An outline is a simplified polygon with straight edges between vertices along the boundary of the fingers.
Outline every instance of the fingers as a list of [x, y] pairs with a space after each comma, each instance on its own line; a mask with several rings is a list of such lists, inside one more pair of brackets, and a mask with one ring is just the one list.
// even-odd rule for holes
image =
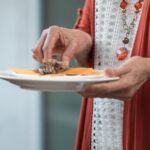
[[76, 43], [78, 42], [75, 42], [79, 40], [80, 39], [73, 40], [76, 38], [71, 34], [75, 34], [75, 32], [71, 32], [70, 30], [62, 28], [56, 26], [52, 26], [44, 32], [43, 33], [41, 36], [40, 41], [39, 39], [38, 43], [33, 51], [33, 58], [34, 58], [40, 62], [47, 62], [48, 60], [53, 58], [53, 54], [54, 55], [60, 54], [58, 55], [61, 56], [62, 61], [68, 66], [71, 60], [74, 56], [76, 49], [78, 49], [80, 45]]
[[[137, 77], [138, 73], [134, 71], [135, 66], [132, 62], [132, 60], [130, 61], [129, 59], [128, 63], [127, 63], [116, 69], [106, 69], [105, 72], [108, 76], [120, 76], [120, 80], [112, 82], [95, 84], [85, 87], [85, 91], [81, 93], [83, 96], [88, 97], [99, 97], [104, 98], [102, 97], [113, 98], [123, 100], [129, 100], [133, 97], [135, 93], [141, 86], [145, 81], [143, 78], [139, 79], [139, 77], [137, 80], [136, 75]], [[137, 70], [137, 67], [136, 68]]]
[[60, 46], [60, 50], [59, 48], [60, 51], [62, 46], [63, 47], [65, 44], [64, 34], [61, 30], [61, 28], [56, 26], [53, 26], [48, 29], [43, 31], [43, 32], [36, 46], [33, 50], [33, 58], [39, 61], [40, 62], [47, 61], [52, 58], [52, 56], [55, 52], [58, 46]]
[[121, 79], [117, 81], [106, 82], [108, 83], [102, 83], [96, 84], [89, 86], [85, 87], [87, 91], [88, 89], [90, 91], [91, 89], [94, 93], [95, 90], [97, 90], [101, 91], [105, 93], [108, 92], [106, 93], [117, 91], [121, 89], [126, 89], [128, 86], [126, 79]]
[[47, 34], [47, 38], [46, 39], [43, 47], [44, 61], [46, 61], [52, 58], [52, 56], [55, 52], [55, 51], [58, 46], [62, 47], [61, 46], [63, 47], [65, 44], [64, 37], [63, 39], [63, 34], [60, 28], [56, 26], [52, 26], [54, 27], [50, 27]]
[[33, 55], [32, 53], [33, 58], [40, 62], [42, 62], [43, 56], [42, 48], [44, 44], [47, 34], [47, 30], [44, 30], [42, 33], [42, 34], [37, 44], [33, 50]]
[[121, 79], [117, 81], [113, 81], [105, 83], [100, 83], [89, 85], [87, 85], [83, 88], [85, 88], [85, 91], [83, 92], [88, 93], [93, 93], [93, 95], [99, 96], [97, 95], [104, 96], [105, 96], [109, 94], [117, 91], [129, 89], [127, 88], [129, 87], [131, 83], [125, 78], [126, 79]]
[[97, 97], [104, 98], [111, 98], [121, 100], [127, 100], [131, 99], [134, 94], [134, 90], [132, 88], [131, 90], [127, 89], [121, 89], [116, 91], [112, 91], [110, 92], [107, 88], [107, 86], [104, 87], [104, 85], [100, 91], [99, 88], [100, 87], [93, 87], [93, 90], [89, 89], [91, 90], [84, 90], [86, 91], [79, 93], [83, 96], [89, 98]]

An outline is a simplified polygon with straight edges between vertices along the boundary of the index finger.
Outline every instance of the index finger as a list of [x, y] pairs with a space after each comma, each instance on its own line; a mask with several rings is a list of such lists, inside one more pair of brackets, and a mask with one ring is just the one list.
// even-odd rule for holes
[[49, 61], [47, 60], [52, 59], [52, 57], [55, 52], [55, 48], [56, 48], [58, 43], [61, 42], [59, 43], [63, 44], [63, 41], [61, 39], [61, 35], [59, 27], [50, 27], [48, 32], [47, 37], [44, 44], [43, 49], [44, 61]]

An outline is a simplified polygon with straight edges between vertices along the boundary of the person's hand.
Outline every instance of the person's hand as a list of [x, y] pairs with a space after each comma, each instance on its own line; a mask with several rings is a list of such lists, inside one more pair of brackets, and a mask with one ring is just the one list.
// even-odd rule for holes
[[150, 70], [148, 66], [150, 61], [148, 58], [144, 58], [136, 56], [134, 57], [133, 57], [126, 63], [119, 68], [115, 69], [106, 69], [105, 72], [107, 76], [119, 76], [120, 78], [119, 80], [105, 83], [99, 83], [85, 86], [85, 91], [81, 93], [82, 96], [87, 97], [99, 97], [103, 98], [105, 97], [109, 98], [113, 98], [121, 100], [128, 100], [132, 98], [137, 90], [148, 80], [148, 70]]
[[[82, 31], [73, 29], [69, 29], [56, 26], [51, 26], [51, 27], [43, 31], [43, 32], [37, 44], [33, 50], [33, 58], [40, 62], [41, 64], [43, 61], [45, 62], [52, 58], [53, 56], [54, 55], [59, 54], [59, 55], [64, 63], [67, 65], [70, 63], [71, 59], [77, 55], [79, 56], [80, 55], [79, 62], [79, 63], [84, 65], [84, 63], [86, 60], [85, 56], [91, 48], [92, 42], [90, 35]], [[83, 55], [81, 55], [79, 54], [83, 53]]]

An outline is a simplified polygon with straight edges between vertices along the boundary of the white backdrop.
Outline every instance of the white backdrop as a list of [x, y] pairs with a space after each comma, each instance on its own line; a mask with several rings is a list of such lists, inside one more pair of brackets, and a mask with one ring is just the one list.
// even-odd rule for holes
[[[28, 91], [20, 89], [19, 88], [4, 81], [0, 80], [0, 150], [42, 150], [42, 146], [41, 113], [41, 108], [40, 93], [36, 92]], [[12, 67], [35, 67], [36, 65], [31, 56], [31, 50], [34, 46], [39, 35], [40, 23], [40, 4], [39, 0], [0, 0], [0, 70], [6, 69]]]

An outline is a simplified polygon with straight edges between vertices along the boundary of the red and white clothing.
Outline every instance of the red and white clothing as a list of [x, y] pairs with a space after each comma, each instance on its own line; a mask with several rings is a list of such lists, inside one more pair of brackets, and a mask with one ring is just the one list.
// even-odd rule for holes
[[[118, 61], [116, 57], [117, 50], [121, 47], [123, 47], [122, 39], [124, 38], [125, 32], [123, 29], [122, 14], [121, 9], [119, 9], [120, 5], [120, 0], [95, 0], [95, 49], [94, 64], [94, 68], [97, 70], [108, 68], [114, 68], [119, 66], [127, 61], [130, 57], [135, 39], [136, 34], [140, 19], [141, 13], [138, 15], [138, 19], [135, 23], [134, 30], [131, 31], [130, 40], [129, 44], [126, 46], [129, 51], [128, 59], [127, 57], [124, 61]], [[91, 140], [91, 150], [122, 150], [122, 138], [123, 118], [123, 111], [124, 103], [119, 100], [107, 98], [94, 98], [93, 105], [92, 129]], [[127, 15], [127, 24], [130, 24], [134, 17], [134, 5], [138, 0], [128, 0]]]
[[[149, 129], [150, 123], [150, 92], [148, 92], [150, 89], [150, 83], [146, 82], [141, 88], [135, 95], [132, 100], [124, 103], [120, 101], [111, 99], [102, 99], [98, 98], [90, 99], [83, 99], [80, 116], [78, 132], [76, 146], [76, 150], [110, 150], [149, 150], [150, 144], [150, 133]], [[94, 67], [97, 69], [103, 69], [107, 67], [117, 67], [125, 61], [120, 62], [116, 61], [116, 50], [122, 46], [122, 40], [124, 35], [122, 31], [122, 24], [120, 16], [121, 16], [119, 5], [120, 5], [120, 0], [86, 0], [85, 6], [83, 10], [84, 11], [80, 11], [81, 14], [75, 27], [88, 33], [92, 36], [93, 40], [93, 47], [89, 56], [89, 65]], [[136, 26], [132, 32], [130, 41], [131, 41], [128, 47], [132, 56], [138, 55], [144, 57], [150, 57], [150, 0], [145, 0], [142, 13], [139, 17], [139, 19], [136, 23]], [[128, 0], [129, 4], [128, 10], [131, 12], [130, 9], [137, 0]], [[131, 22], [132, 14], [128, 13], [128, 22]]]

